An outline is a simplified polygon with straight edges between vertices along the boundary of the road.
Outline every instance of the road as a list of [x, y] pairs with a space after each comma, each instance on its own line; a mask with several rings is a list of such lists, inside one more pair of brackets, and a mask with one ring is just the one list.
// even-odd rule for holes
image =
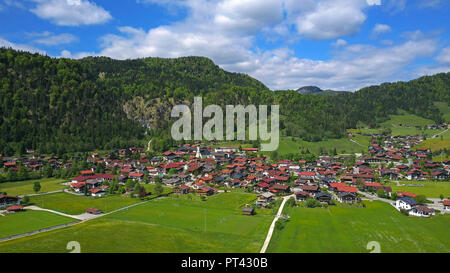
[[98, 218], [99, 215], [93, 215], [85, 213], [84, 214], [76, 215], [71, 215], [48, 209], [44, 209], [37, 206], [28, 206], [24, 208], [27, 209], [37, 211], [44, 211], [67, 217], [83, 221], [86, 221], [91, 219]]
[[290, 195], [290, 196], [283, 197], [283, 201], [279, 208], [279, 209], [269, 229], [266, 239], [260, 252], [261, 253], [265, 253], [270, 242], [276, 223], [281, 216], [285, 204], [290, 197], [294, 197], [294, 195]]
[[356, 141], [350, 138], [349, 140], [354, 143], [362, 147], [366, 147], [362, 145]]
[[392, 205], [395, 202], [392, 200], [383, 198], [377, 197], [379, 196], [369, 194], [365, 192], [358, 191], [358, 193], [363, 195], [367, 198], [371, 200], [374, 200], [384, 202]]
[[435, 138], [442, 134], [443, 134], [449, 130], [450, 129], [447, 129], [443, 131], [431, 137], [431, 138]]

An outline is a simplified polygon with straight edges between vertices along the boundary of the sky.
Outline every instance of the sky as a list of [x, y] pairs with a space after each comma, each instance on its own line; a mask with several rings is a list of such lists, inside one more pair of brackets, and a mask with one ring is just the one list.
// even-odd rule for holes
[[421, 76], [450, 71], [450, 44], [449, 27], [450, 1], [446, 0], [124, 0], [120, 1], [102, 0], [0, 0], [0, 46], [41, 53], [49, 56], [79, 59], [88, 56], [106, 56], [116, 59], [131, 59], [145, 57], [157, 57], [206, 56], [227, 71], [245, 73], [261, 81], [272, 90], [296, 89], [308, 85], [314, 85], [324, 89], [354, 91], [366, 86], [388, 82], [412, 80]]

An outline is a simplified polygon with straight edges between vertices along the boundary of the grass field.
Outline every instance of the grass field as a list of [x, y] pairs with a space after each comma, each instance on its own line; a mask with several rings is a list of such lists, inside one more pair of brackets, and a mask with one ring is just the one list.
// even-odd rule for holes
[[[392, 135], [403, 135], [401, 136], [410, 135], [423, 135], [430, 137], [442, 131], [443, 130], [432, 130], [424, 129], [426, 130], [417, 129], [413, 126], [418, 126], [422, 127], [428, 125], [435, 124], [435, 122], [431, 120], [420, 117], [416, 115], [410, 114], [404, 111], [399, 110], [399, 115], [391, 115], [389, 120], [382, 123], [379, 128], [369, 129], [370, 128], [352, 129], [347, 131], [354, 132], [360, 132], [364, 135], [365, 134], [380, 134], [383, 128], [388, 128], [392, 130]], [[403, 126], [398, 126], [401, 124]]]
[[30, 197], [31, 203], [42, 208], [49, 209], [72, 215], [78, 215], [84, 213], [87, 208], [96, 208], [101, 210], [104, 212], [108, 212], [140, 202], [142, 201], [137, 198], [124, 197], [120, 196], [107, 196], [99, 198], [81, 196], [65, 193], [57, 193], [53, 194]]
[[273, 214], [259, 213], [254, 216], [241, 216], [241, 206], [254, 200], [256, 196], [252, 194], [238, 193], [225, 193], [209, 197], [207, 201], [202, 201], [185, 197], [165, 197], [152, 200], [147, 203], [119, 212], [102, 217], [76, 226], [24, 238], [0, 244], [0, 253], [7, 252], [66, 252], [66, 244], [70, 241], [80, 241], [82, 252], [142, 252], [174, 253], [199, 252], [203, 253], [218, 252], [259, 252], [273, 218]]
[[409, 181], [405, 182], [403, 181], [399, 184], [417, 184], [424, 185], [424, 187], [404, 186], [398, 186], [393, 182], [389, 182], [387, 185], [392, 187], [393, 192], [400, 191], [404, 191], [414, 193], [421, 195], [425, 195], [426, 197], [435, 198], [439, 198], [441, 194], [444, 194], [445, 198], [450, 198], [450, 182], [431, 182]]
[[67, 180], [51, 178], [45, 179], [33, 180], [14, 182], [0, 183], [0, 192], [5, 192], [9, 195], [15, 196], [22, 195], [34, 194], [33, 186], [36, 181], [41, 184], [41, 188], [40, 193], [49, 192], [61, 190], [67, 187], [60, 183], [67, 182]]
[[77, 221], [76, 220], [51, 213], [42, 211], [34, 211], [28, 210], [22, 213], [11, 214], [7, 214], [4, 216], [0, 216], [0, 238], [8, 237], [8, 236], [20, 234], [59, 225], [69, 223]]
[[414, 217], [407, 217], [401, 214], [388, 204], [379, 202], [365, 202], [367, 208], [351, 208], [331, 207], [327, 209], [286, 208], [286, 213], [292, 217], [281, 231], [276, 230], [269, 246], [268, 252], [325, 253], [367, 253], [371, 251], [366, 249], [368, 242], [375, 241], [380, 243], [382, 253], [450, 252], [450, 239], [448, 227], [450, 223], [450, 215], [437, 215], [429, 219], [422, 219]]
[[[367, 150], [367, 148], [354, 143], [350, 141], [347, 137], [338, 139], [331, 139], [323, 141], [317, 142], [308, 142], [303, 140], [299, 138], [286, 137], [282, 137], [280, 140], [279, 147], [277, 151], [279, 155], [282, 155], [294, 153], [298, 153], [302, 151], [307, 149], [311, 152], [317, 154], [319, 153], [321, 149], [327, 152], [333, 151], [336, 147], [336, 152], [339, 154], [355, 153], [359, 153]], [[268, 152], [269, 153], [265, 153], [269, 155], [272, 153]]]
[[443, 113], [444, 120], [446, 123], [450, 123], [450, 105], [448, 103], [442, 102], [435, 102], [435, 106], [439, 109], [441, 113]]
[[432, 151], [437, 151], [441, 150], [445, 148], [450, 149], [450, 130], [444, 133], [433, 139], [428, 139], [424, 141], [415, 147], [416, 148], [427, 148], [431, 150]]

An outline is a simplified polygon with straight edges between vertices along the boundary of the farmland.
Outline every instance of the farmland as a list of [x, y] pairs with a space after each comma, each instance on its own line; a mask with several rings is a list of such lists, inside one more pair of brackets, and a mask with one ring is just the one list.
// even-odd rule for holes
[[74, 240], [80, 242], [82, 252], [196, 252], [259, 252], [273, 217], [271, 210], [261, 211], [255, 216], [242, 216], [240, 208], [244, 205], [254, 200], [256, 196], [252, 194], [242, 193], [227, 193], [209, 197], [206, 202], [196, 198], [178, 197], [167, 197], [155, 199], [141, 205], [96, 219], [76, 226], [24, 238], [0, 244], [0, 252], [65, 252], [66, 243]]
[[33, 187], [35, 182], [39, 182], [41, 185], [40, 193], [56, 191], [64, 189], [66, 186], [60, 184], [68, 181], [61, 179], [49, 178], [47, 179], [32, 180], [16, 182], [0, 183], [0, 192], [6, 192], [10, 195], [15, 195], [13, 196], [22, 195], [34, 194]]
[[448, 234], [448, 227], [450, 223], [450, 215], [437, 215], [430, 219], [407, 217], [399, 213], [388, 204], [379, 202], [365, 202], [367, 208], [354, 208], [332, 207], [327, 209], [285, 208], [285, 212], [292, 218], [286, 223], [284, 229], [276, 231], [267, 252], [310, 253], [369, 253], [365, 246], [372, 241], [376, 241], [380, 243], [382, 253], [437, 252], [450, 252], [450, 238]]
[[409, 184], [420, 185], [424, 185], [423, 187], [419, 186], [398, 186], [393, 182], [389, 182], [387, 185], [392, 187], [393, 192], [400, 191], [404, 191], [414, 193], [420, 195], [424, 195], [431, 198], [438, 198], [442, 193], [446, 198], [450, 197], [450, 182], [432, 182], [410, 181], [402, 181], [400, 185]]
[[42, 208], [53, 210], [72, 215], [76, 215], [84, 213], [87, 208], [96, 208], [101, 210], [104, 212], [108, 212], [140, 202], [140, 199], [135, 198], [116, 196], [107, 196], [99, 198], [81, 196], [65, 193], [57, 193], [53, 194], [31, 197], [31, 203]]
[[59, 225], [69, 223], [77, 221], [76, 220], [62, 216], [47, 212], [41, 211], [34, 211], [28, 210], [25, 212], [13, 214], [7, 214], [4, 216], [0, 216], [0, 238], [8, 237], [8, 236], [20, 234]]

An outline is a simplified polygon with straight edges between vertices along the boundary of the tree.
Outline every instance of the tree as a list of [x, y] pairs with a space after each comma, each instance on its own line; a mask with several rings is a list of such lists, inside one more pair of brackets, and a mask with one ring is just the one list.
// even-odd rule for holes
[[143, 199], [146, 195], [146, 191], [144, 186], [140, 186], [138, 190], [137, 194], [140, 199]]
[[426, 203], [427, 201], [427, 199], [425, 195], [419, 195], [413, 199], [420, 205], [422, 205]]
[[440, 198], [442, 201], [445, 197], [441, 192], [440, 197]]
[[319, 201], [312, 198], [308, 198], [306, 202], [306, 206], [309, 208], [311, 208], [320, 207], [321, 205]]
[[22, 204], [26, 205], [30, 202], [30, 198], [28, 196], [24, 196], [21, 201], [22, 203]]
[[17, 174], [19, 180], [27, 180], [28, 178], [28, 173], [24, 167], [20, 167]]
[[161, 183], [159, 182], [157, 182], [154, 189], [156, 195], [159, 196], [163, 193], [163, 188]]
[[53, 176], [53, 168], [49, 165], [51, 164], [46, 164], [43, 170], [43, 173], [44, 177], [49, 178]]
[[296, 203], [295, 200], [295, 198], [293, 197], [289, 198], [287, 201], [287, 205], [291, 207], [294, 207]]
[[41, 189], [41, 184], [39, 182], [35, 182], [33, 186], [33, 191], [37, 194]]

